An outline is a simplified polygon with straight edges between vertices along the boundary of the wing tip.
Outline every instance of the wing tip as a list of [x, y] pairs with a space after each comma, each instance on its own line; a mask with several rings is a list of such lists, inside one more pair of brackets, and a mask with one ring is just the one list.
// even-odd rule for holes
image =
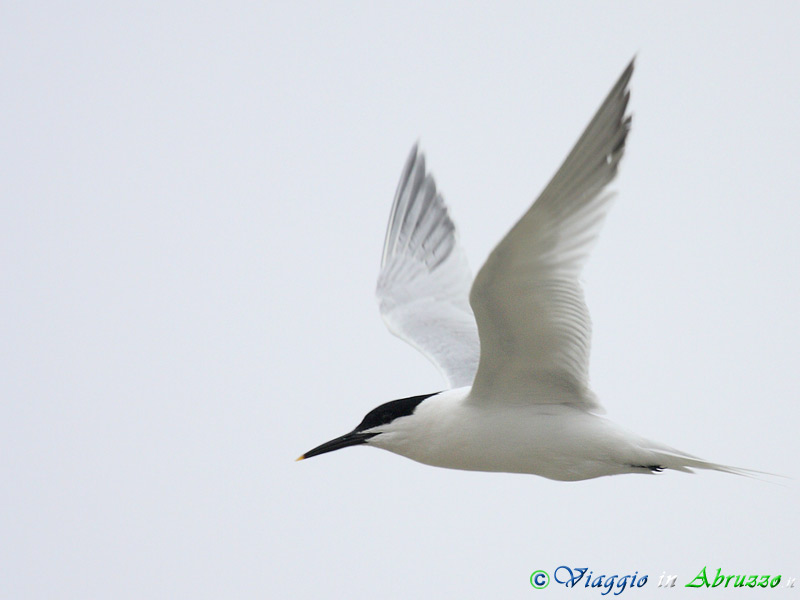
[[457, 244], [457, 230], [442, 195], [438, 190], [433, 175], [427, 171], [424, 154], [419, 149], [418, 141], [413, 147], [401, 175], [388, 221], [381, 260], [381, 271], [383, 271], [396, 255], [407, 254], [426, 268], [429, 272], [434, 270], [448, 258]]
[[381, 269], [385, 266], [393, 251], [391, 247], [393, 239], [396, 233], [395, 221], [400, 212], [399, 207], [405, 189], [413, 172], [421, 169], [424, 176], [425, 170], [425, 158], [423, 153], [419, 151], [420, 140], [418, 138], [413, 145], [406, 160], [397, 185], [384, 238], [384, 245], [381, 260]]
[[637, 57], [635, 53], [619, 77], [614, 87], [624, 90], [629, 93], [628, 87], [634, 71]]

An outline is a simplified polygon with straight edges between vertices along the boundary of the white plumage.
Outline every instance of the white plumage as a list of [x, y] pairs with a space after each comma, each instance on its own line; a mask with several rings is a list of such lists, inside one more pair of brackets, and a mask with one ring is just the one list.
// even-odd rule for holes
[[626, 114], [633, 62], [626, 68], [553, 178], [530, 208], [491, 253], [473, 281], [452, 220], [421, 155], [415, 146], [402, 172], [387, 227], [377, 291], [381, 314], [390, 331], [419, 350], [439, 368], [452, 390], [386, 403], [371, 411], [353, 431], [302, 455], [301, 459], [351, 445], [371, 444], [430, 465], [470, 470], [531, 473], [558, 480], [576, 480], [623, 473], [650, 473], [670, 469], [688, 472], [697, 468], [744, 474], [753, 472], [708, 462], [627, 431], [598, 414], [602, 409], [588, 385], [591, 323], [578, 278], [602, 224], [613, 195], [605, 189], [617, 174], [631, 120]]
[[400, 179], [388, 223], [377, 289], [380, 312], [390, 331], [419, 350], [439, 368], [451, 388], [471, 385], [477, 369], [480, 349], [477, 326], [469, 302], [469, 294], [472, 278], [464, 253], [458, 243], [455, 227], [431, 175], [425, 173], [425, 159], [414, 146]]

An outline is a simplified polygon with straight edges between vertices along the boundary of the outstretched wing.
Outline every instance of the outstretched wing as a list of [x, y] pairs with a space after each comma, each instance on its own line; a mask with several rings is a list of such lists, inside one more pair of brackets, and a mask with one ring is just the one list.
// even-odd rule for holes
[[591, 323], [578, 277], [608, 209], [611, 194], [603, 190], [616, 175], [630, 125], [630, 117], [625, 114], [629, 98], [628, 85], [634, 68], [631, 61], [556, 174], [532, 206], [493, 251], [476, 277], [470, 299], [478, 324], [482, 353], [471, 395], [478, 400], [576, 404], [588, 408], [598, 408], [597, 403], [588, 388], [588, 366], [590, 349]]
[[414, 146], [401, 175], [388, 223], [376, 292], [381, 314], [390, 331], [422, 352], [443, 374], [452, 388], [471, 385], [477, 368], [480, 349], [476, 324], [468, 299], [472, 277], [465, 257], [458, 243], [455, 227], [431, 175], [426, 173], [424, 157]]

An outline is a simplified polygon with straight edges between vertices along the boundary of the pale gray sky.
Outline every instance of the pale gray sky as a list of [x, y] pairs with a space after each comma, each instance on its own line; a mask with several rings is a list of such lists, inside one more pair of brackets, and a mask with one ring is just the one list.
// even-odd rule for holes
[[683, 586], [704, 566], [730, 573], [800, 575], [798, 490], [716, 473], [628, 476], [568, 484], [528, 476], [458, 472], [426, 467], [379, 450], [358, 447], [295, 464], [295, 456], [353, 427], [371, 407], [391, 399], [442, 389], [434, 367], [383, 329], [373, 297], [384, 229], [397, 179], [411, 145], [418, 139], [449, 205], [474, 271], [543, 187], [631, 56], [639, 55], [632, 85], [633, 129], [616, 187], [620, 193], [584, 275], [595, 331], [591, 370], [593, 386], [613, 419], [637, 431], [713, 461], [799, 477], [800, 307], [800, 175], [800, 4], [792, 2], [432, 3], [7, 3], [0, 8], [0, 117], [2, 160], [0, 387], [0, 598], [464, 598], [595, 597], [593, 590], [531, 589], [530, 572], [565, 565], [590, 567], [595, 573], [651, 575], [647, 588], [623, 593], [643, 598], [665, 570]]

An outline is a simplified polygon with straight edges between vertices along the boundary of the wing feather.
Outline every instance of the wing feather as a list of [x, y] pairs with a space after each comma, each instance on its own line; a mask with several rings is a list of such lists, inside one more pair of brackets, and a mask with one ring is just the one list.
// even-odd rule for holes
[[616, 176], [630, 126], [630, 118], [626, 113], [629, 96], [628, 86], [633, 70], [631, 61], [559, 169], [536, 201], [492, 252], [477, 276], [471, 290], [470, 299], [478, 324], [482, 352], [471, 395], [474, 399], [573, 404], [596, 410], [599, 406], [588, 386], [588, 370], [591, 336], [591, 323], [578, 277], [601, 226], [613, 195], [603, 190]]
[[472, 383], [478, 365], [479, 347], [477, 327], [468, 298], [472, 277], [463, 252], [458, 243], [456, 230], [432, 176], [426, 172], [424, 156], [414, 146], [401, 175], [388, 222], [376, 294], [381, 314], [390, 331], [419, 350], [441, 371], [451, 387], [461, 387]]

